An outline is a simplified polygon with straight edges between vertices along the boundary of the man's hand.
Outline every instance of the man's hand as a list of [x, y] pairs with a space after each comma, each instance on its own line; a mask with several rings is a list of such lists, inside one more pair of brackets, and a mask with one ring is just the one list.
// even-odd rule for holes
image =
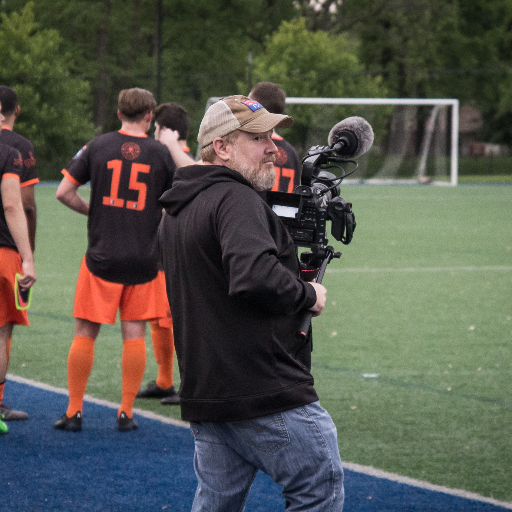
[[326, 296], [327, 292], [326, 288], [322, 285], [314, 282], [309, 282], [315, 289], [317, 300], [313, 307], [310, 308], [310, 310], [313, 314], [313, 316], [317, 316], [321, 314], [326, 304]]

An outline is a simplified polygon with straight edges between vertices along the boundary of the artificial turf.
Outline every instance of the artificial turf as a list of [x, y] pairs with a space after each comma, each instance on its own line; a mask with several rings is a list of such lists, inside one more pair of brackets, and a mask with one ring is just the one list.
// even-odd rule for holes
[[[342, 459], [446, 486], [463, 489], [505, 501], [512, 501], [512, 378], [512, 187], [502, 186], [344, 186], [341, 195], [353, 204], [357, 225], [352, 243], [346, 247], [331, 239], [335, 248], [344, 254], [329, 265], [323, 281], [328, 290], [328, 304], [323, 314], [314, 320], [313, 374], [322, 405], [328, 409], [336, 422]], [[66, 359], [73, 335], [72, 302], [78, 269], [86, 247], [86, 218], [68, 210], [55, 200], [55, 186], [37, 186], [38, 220], [36, 267], [38, 274], [30, 310], [31, 327], [15, 329], [9, 373], [66, 388]], [[86, 392], [91, 395], [116, 402], [120, 401], [121, 338], [119, 325], [103, 326], [96, 344], [95, 363]], [[158, 401], [137, 399], [135, 406], [179, 418], [179, 408], [161, 406]], [[148, 355], [145, 382], [157, 376], [148, 331], [146, 336]]]

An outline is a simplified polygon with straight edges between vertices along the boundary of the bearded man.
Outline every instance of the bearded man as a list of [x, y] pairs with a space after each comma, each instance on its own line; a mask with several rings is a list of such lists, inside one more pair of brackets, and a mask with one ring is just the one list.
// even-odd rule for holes
[[166, 211], [159, 227], [159, 242], [174, 325], [175, 344], [181, 377], [180, 400], [182, 418], [190, 423], [195, 440], [194, 465], [198, 483], [192, 510], [214, 512], [241, 511], [256, 473], [261, 470], [282, 486], [288, 512], [306, 510], [310, 512], [341, 511], [343, 506], [343, 472], [338, 449], [336, 429], [329, 415], [319, 404], [311, 373], [311, 344], [296, 337], [303, 316], [308, 310], [319, 316], [325, 306], [326, 290], [322, 285], [303, 281], [294, 244], [285, 226], [257, 192], [270, 189], [275, 179], [274, 165], [277, 149], [271, 138], [273, 127], [290, 127], [294, 121], [288, 116], [269, 113], [260, 103], [238, 95], [224, 98], [208, 108], [200, 126], [198, 141], [202, 147], [201, 158], [206, 165], [194, 165], [178, 169], [171, 189], [159, 199]]

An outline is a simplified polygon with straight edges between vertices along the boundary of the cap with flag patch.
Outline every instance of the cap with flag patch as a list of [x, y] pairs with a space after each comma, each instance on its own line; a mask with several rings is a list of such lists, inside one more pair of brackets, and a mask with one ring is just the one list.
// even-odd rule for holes
[[209, 107], [204, 116], [200, 126], [197, 140], [202, 147], [209, 145], [218, 137], [222, 137], [236, 130], [240, 130], [252, 133], [261, 133], [266, 132], [274, 128], [287, 128], [293, 126], [293, 120], [290, 116], [270, 113], [258, 102], [242, 95], [236, 95], [223, 98]]

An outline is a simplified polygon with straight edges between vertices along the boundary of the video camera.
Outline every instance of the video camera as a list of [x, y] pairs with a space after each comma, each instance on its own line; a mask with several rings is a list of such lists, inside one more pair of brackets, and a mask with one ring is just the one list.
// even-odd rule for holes
[[[302, 253], [301, 261], [307, 268], [313, 266], [320, 267], [320, 263], [325, 257], [328, 243], [326, 222], [331, 221], [331, 235], [346, 246], [351, 242], [356, 225], [352, 204], [345, 201], [340, 195], [340, 185], [344, 178], [357, 170], [357, 163], [351, 159], [366, 152], [373, 144], [373, 129], [362, 117], [351, 117], [340, 122], [329, 132], [329, 146], [312, 146], [302, 163], [301, 183], [292, 194], [281, 192], [267, 192], [267, 203], [285, 224], [296, 246], [311, 248], [311, 253]], [[355, 167], [350, 173], [346, 174], [341, 164], [353, 163]], [[339, 177], [327, 170], [334, 167], [342, 169]], [[339, 257], [338, 253], [333, 253], [333, 257]]]
[[[328, 139], [329, 146], [312, 146], [302, 162], [301, 184], [292, 193], [276, 192], [267, 192], [267, 202], [272, 209], [281, 219], [286, 226], [296, 247], [307, 247], [311, 251], [303, 252], [300, 256], [303, 278], [310, 281], [314, 279], [320, 283], [328, 263], [334, 258], [339, 258], [341, 254], [328, 245], [326, 222], [331, 221], [331, 235], [346, 246], [351, 242], [356, 225], [352, 204], [341, 198], [339, 186], [344, 179], [356, 171], [358, 164], [352, 159], [365, 153], [372, 146], [374, 136], [372, 128], [362, 117], [350, 117], [340, 122], [331, 129]], [[298, 335], [305, 338], [312, 315], [308, 315]], [[341, 165], [349, 163], [356, 165], [348, 175]], [[327, 170], [336, 167], [342, 171], [339, 177]]]

